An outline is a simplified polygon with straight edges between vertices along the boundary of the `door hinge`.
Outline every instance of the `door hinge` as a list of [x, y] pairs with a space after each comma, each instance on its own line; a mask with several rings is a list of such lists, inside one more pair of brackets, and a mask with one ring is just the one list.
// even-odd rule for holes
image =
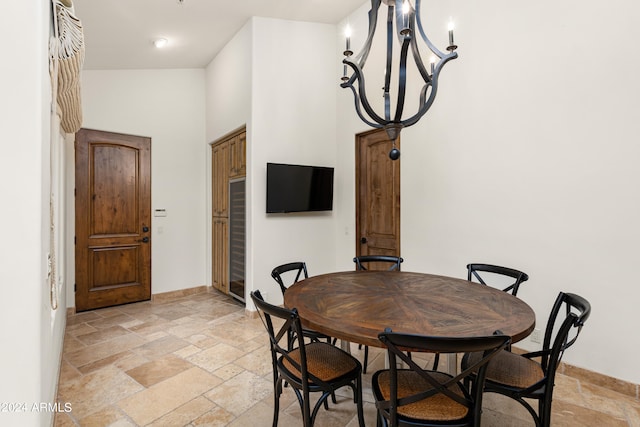
[[77, 238], [78, 237], [74, 236], [74, 245], [77, 244]]
[[74, 283], [74, 292], [78, 291], [77, 290], [77, 284]]

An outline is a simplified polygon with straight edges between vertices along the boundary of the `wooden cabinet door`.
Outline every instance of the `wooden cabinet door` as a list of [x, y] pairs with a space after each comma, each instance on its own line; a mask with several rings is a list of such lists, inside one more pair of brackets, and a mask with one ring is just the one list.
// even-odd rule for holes
[[213, 216], [228, 216], [228, 183], [230, 158], [229, 153], [229, 143], [225, 141], [212, 146], [212, 177], [213, 175], [212, 190]]
[[246, 173], [246, 130], [225, 138], [212, 144], [212, 286], [224, 293], [229, 293], [229, 220], [229, 183], [231, 179], [244, 177]]
[[227, 218], [217, 217], [213, 219], [213, 231], [212, 270], [212, 275], [213, 287], [225, 293], [228, 293], [228, 222]]
[[229, 141], [230, 169], [230, 177], [233, 178], [242, 177], [246, 175], [246, 132], [243, 132]]

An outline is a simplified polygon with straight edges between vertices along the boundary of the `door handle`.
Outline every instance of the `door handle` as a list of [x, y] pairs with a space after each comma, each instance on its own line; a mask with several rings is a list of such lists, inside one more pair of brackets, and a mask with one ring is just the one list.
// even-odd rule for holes
[[149, 241], [149, 237], [145, 237], [147, 236], [144, 237], [140, 240], [139, 241], [144, 243], [148, 243]]
[[142, 229], [142, 231], [146, 233], [147, 232], [149, 231], [149, 227], [145, 226], [143, 226]]
[[365, 244], [367, 243], [367, 239], [366, 237], [362, 237], [360, 240], [361, 244]]

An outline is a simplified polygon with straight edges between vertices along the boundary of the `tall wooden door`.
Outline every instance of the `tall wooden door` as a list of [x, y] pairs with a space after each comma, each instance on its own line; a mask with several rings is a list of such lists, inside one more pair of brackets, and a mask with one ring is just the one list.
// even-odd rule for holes
[[[376, 130], [357, 135], [356, 142], [356, 255], [383, 255], [400, 256], [400, 160], [391, 160], [388, 155], [392, 147], [392, 143], [384, 130]], [[399, 138], [395, 144], [399, 149], [400, 143]], [[372, 264], [370, 269], [376, 269], [376, 265]]]
[[151, 293], [151, 181], [150, 169], [151, 153], [151, 138], [85, 129], [81, 129], [76, 135], [75, 145], [76, 217], [76, 310], [81, 311], [150, 299]]

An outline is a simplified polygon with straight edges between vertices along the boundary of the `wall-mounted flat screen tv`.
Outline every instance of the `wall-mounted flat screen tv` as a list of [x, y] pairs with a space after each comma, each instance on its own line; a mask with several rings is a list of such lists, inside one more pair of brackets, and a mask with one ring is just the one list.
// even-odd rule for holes
[[333, 203], [333, 186], [334, 168], [328, 167], [311, 166], [271, 163], [267, 163], [267, 174], [266, 213], [281, 213], [315, 211], [331, 211]]

